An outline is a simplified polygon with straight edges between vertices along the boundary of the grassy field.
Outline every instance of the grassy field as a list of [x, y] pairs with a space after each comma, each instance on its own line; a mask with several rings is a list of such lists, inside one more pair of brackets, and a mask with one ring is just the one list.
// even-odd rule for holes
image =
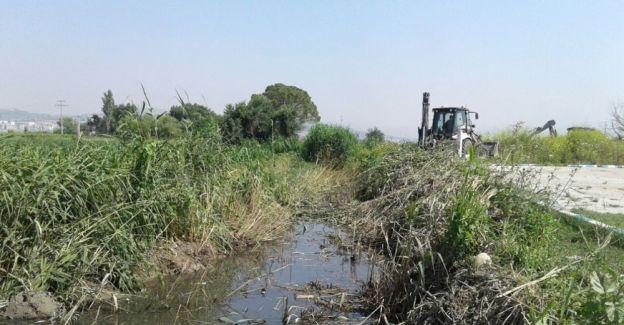
[[[3, 141], [10, 143], [17, 143], [25, 145], [39, 145], [43, 144], [54, 147], [74, 144], [78, 139], [76, 135], [67, 135], [40, 133], [8, 133], [6, 134], [2, 134]], [[82, 136], [79, 140], [86, 142], [105, 142], [109, 141], [118, 142], [117, 138], [110, 136]]]
[[611, 233], [607, 230], [591, 226], [565, 216], [560, 216], [559, 219], [560, 226], [556, 238], [560, 245], [559, 249], [553, 247], [552, 256], [557, 258], [560, 263], [564, 261], [570, 256], [580, 256], [596, 250], [600, 248], [600, 244], [610, 237], [609, 244], [600, 250], [600, 252], [597, 256], [599, 260], [598, 266], [592, 269], [610, 268], [621, 273], [624, 272], [624, 236]]
[[608, 213], [602, 213], [581, 209], [576, 209], [571, 212], [579, 214], [612, 226], [624, 229], [624, 214]]

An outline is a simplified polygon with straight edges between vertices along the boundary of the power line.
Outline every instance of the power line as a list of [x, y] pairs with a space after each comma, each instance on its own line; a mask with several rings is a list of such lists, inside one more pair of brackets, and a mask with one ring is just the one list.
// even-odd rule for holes
[[63, 123], [63, 107], [68, 107], [68, 105], [65, 100], [57, 100], [55, 106], [59, 108], [60, 110], [60, 122], [61, 134], [62, 136], [64, 132]]

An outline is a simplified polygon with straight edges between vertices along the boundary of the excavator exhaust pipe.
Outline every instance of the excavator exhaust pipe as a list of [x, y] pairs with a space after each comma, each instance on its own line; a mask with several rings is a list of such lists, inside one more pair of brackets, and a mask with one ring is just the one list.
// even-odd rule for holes
[[420, 145], [424, 147], [427, 143], [427, 131], [429, 123], [429, 98], [430, 94], [428, 92], [424, 92], [423, 94], [422, 113], [421, 128], [419, 128], [419, 141]]

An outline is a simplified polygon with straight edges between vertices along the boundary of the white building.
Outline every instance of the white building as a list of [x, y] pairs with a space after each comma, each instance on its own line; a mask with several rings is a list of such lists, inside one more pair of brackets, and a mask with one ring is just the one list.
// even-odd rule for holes
[[16, 132], [17, 130], [17, 126], [15, 121], [0, 120], [0, 132], [6, 133], [7, 132]]
[[15, 132], [33, 132], [52, 133], [54, 130], [59, 128], [56, 120], [52, 120], [44, 121], [16, 121], [0, 120], [0, 133]]

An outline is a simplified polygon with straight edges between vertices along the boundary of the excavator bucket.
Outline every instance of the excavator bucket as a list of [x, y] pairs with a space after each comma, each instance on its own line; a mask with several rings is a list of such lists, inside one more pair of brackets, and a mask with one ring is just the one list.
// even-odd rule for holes
[[491, 157], [497, 157], [499, 152], [499, 143], [497, 142], [482, 142], [479, 147], [480, 147], [478, 151], [480, 156]]

